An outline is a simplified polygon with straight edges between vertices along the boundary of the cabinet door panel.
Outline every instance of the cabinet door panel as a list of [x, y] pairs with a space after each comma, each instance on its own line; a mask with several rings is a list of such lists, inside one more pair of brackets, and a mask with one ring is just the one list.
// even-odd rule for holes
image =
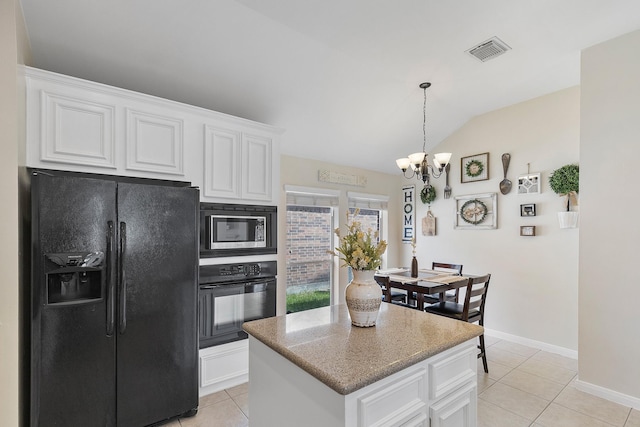
[[134, 170], [183, 175], [183, 152], [184, 148], [183, 139], [183, 120], [127, 109], [127, 157], [126, 166], [128, 170]]
[[41, 94], [42, 119], [43, 127], [40, 160], [47, 162], [57, 162], [88, 165], [106, 168], [116, 168], [115, 157], [114, 122], [115, 110], [114, 106], [89, 101], [79, 98], [49, 92], [42, 89]]
[[475, 427], [477, 418], [477, 391], [475, 383], [470, 383], [455, 393], [433, 404], [430, 411], [431, 423], [431, 427]]
[[242, 195], [244, 199], [259, 200], [271, 200], [272, 176], [272, 139], [246, 134], [243, 135], [242, 156], [243, 161], [242, 178]]
[[204, 190], [203, 192], [205, 197], [213, 197], [232, 198], [237, 199], [241, 197], [241, 190], [239, 185], [240, 177], [240, 145], [241, 137], [239, 132], [209, 126], [205, 126], [205, 165]]

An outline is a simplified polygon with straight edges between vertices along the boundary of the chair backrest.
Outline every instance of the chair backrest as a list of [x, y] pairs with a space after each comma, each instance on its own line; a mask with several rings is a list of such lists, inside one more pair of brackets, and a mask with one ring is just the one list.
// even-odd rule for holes
[[487, 274], [482, 276], [470, 277], [466, 290], [463, 308], [463, 316], [462, 320], [470, 322], [478, 321], [481, 326], [484, 322], [484, 311], [487, 293], [490, 280], [491, 274]]
[[[432, 270], [444, 271], [450, 273], [455, 272], [461, 276], [462, 272], [463, 265], [459, 264], [454, 264], [438, 262], [432, 262]], [[455, 291], [455, 301], [457, 302], [459, 299], [460, 290], [458, 287]]]
[[437, 270], [453, 272], [453, 271], [457, 272], [458, 275], [462, 275], [462, 271], [463, 265], [459, 264], [453, 264], [437, 262], [432, 262], [432, 270]]

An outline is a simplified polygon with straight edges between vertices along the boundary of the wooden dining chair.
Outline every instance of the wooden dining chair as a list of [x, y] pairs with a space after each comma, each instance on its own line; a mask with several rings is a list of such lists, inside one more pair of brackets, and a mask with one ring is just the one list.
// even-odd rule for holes
[[[469, 277], [463, 304], [451, 301], [438, 302], [425, 307], [425, 311], [431, 313], [436, 314], [471, 323], [477, 322], [482, 327], [484, 323], [484, 314], [487, 292], [491, 274], [481, 276]], [[488, 368], [485, 348], [484, 335], [479, 335], [479, 351], [478, 358], [482, 358], [485, 373], [488, 373]]]
[[[407, 296], [406, 292], [399, 290], [395, 290], [391, 289], [391, 301], [396, 302], [407, 303]], [[383, 301], [384, 299], [384, 292], [389, 284], [389, 276], [377, 276], [377, 275], [373, 277], [381, 287], [383, 291]]]
[[[462, 274], [463, 264], [455, 264], [436, 262], [432, 262], [432, 270], [437, 271], [456, 273], [456, 274], [461, 276]], [[459, 289], [448, 291], [445, 294], [445, 299], [448, 301], [452, 301], [457, 303], [459, 299]], [[424, 295], [425, 305], [435, 303], [440, 301], [440, 297], [439, 294]]]

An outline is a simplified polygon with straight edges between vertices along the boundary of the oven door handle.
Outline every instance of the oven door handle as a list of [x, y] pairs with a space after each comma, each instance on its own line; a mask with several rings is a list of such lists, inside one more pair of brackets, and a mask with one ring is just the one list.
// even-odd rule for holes
[[220, 287], [220, 285], [200, 285], [200, 289], [216, 289]]

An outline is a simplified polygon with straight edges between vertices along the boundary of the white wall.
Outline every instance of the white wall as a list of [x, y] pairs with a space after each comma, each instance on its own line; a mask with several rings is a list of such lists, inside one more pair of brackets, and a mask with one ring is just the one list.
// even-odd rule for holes
[[[400, 222], [400, 177], [363, 169], [356, 169], [318, 161], [287, 156], [281, 156], [280, 172], [281, 194], [278, 210], [282, 213], [286, 212], [286, 195], [284, 189], [284, 185], [291, 185], [336, 190], [340, 191], [339, 219], [342, 224], [346, 220], [347, 204], [347, 191], [366, 193], [389, 196], [388, 241], [395, 242], [400, 240]], [[318, 170], [328, 170], [339, 173], [366, 177], [366, 186], [362, 187], [321, 182], [318, 179]], [[286, 280], [280, 280], [278, 284], [278, 314], [284, 314], [286, 307]], [[286, 215], [280, 213], [278, 227], [278, 246], [283, 249], [286, 245]], [[388, 265], [395, 266], [399, 261], [398, 245], [391, 244], [388, 248], [386, 255]], [[346, 268], [340, 268], [340, 274], [339, 303], [344, 303], [344, 290], [348, 282]], [[286, 254], [284, 250], [279, 250], [278, 261], [278, 272], [280, 277], [286, 277]]]
[[14, 426], [19, 424], [19, 360], [20, 356], [19, 343], [20, 330], [19, 325], [19, 265], [18, 204], [18, 137], [19, 115], [17, 105], [18, 93], [16, 67], [19, 55], [16, 35], [17, 23], [16, 0], [0, 0], [0, 94], [0, 145], [2, 152], [0, 159], [0, 197], [3, 202], [3, 208], [0, 212], [0, 288], [0, 425]]
[[[437, 236], [425, 237], [418, 226], [417, 254], [420, 266], [430, 267], [432, 261], [462, 263], [467, 274], [492, 273], [486, 309], [485, 327], [501, 332], [567, 349], [567, 354], [575, 355], [578, 345], [577, 332], [578, 310], [577, 298], [578, 246], [578, 229], [559, 229], [556, 212], [563, 209], [563, 200], [549, 189], [548, 177], [555, 168], [579, 161], [579, 87], [574, 87], [482, 115], [471, 120], [431, 152], [452, 152], [450, 183], [454, 191], [451, 199], [443, 199], [444, 177], [434, 181], [438, 196], [431, 209], [437, 219]], [[454, 230], [455, 196], [483, 193], [497, 192], [498, 204], [498, 228], [494, 230]], [[470, 183], [460, 183], [460, 158], [485, 152], [490, 152], [490, 180]], [[517, 195], [517, 175], [527, 174], [529, 162], [531, 173], [542, 173], [542, 193], [534, 195]], [[508, 177], [514, 184], [514, 189], [505, 196], [499, 192], [499, 183], [503, 178], [501, 155], [506, 152], [512, 154]], [[536, 203], [537, 217], [529, 218], [519, 216], [522, 203]], [[536, 237], [522, 237], [518, 234], [520, 225], [536, 225]], [[418, 225], [428, 210], [418, 199]], [[408, 266], [412, 248], [404, 246], [404, 264]]]
[[640, 30], [587, 49], [582, 53], [581, 124], [581, 144], [580, 148], [582, 213], [580, 233], [579, 304], [579, 377], [581, 381], [635, 398], [636, 406], [640, 405], [640, 321], [638, 306], [640, 299], [640, 282], [635, 276], [639, 253], [640, 229], [637, 224], [637, 213], [640, 209], [640, 200], [635, 189], [635, 173], [640, 155]]

